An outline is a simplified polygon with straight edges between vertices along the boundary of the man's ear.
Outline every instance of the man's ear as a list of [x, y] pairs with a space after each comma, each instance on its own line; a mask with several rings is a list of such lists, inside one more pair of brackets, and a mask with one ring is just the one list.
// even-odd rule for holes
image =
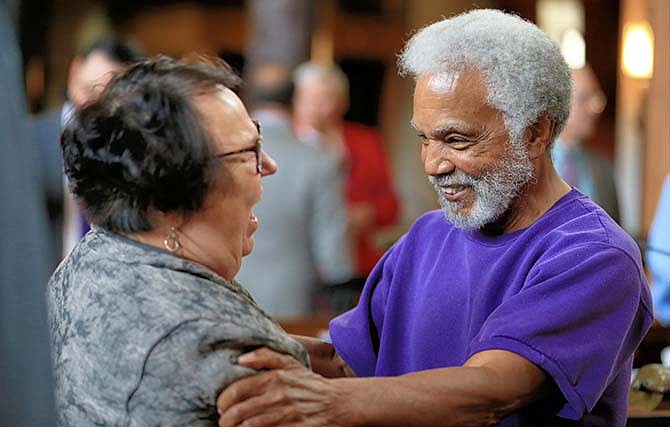
[[526, 128], [525, 137], [530, 158], [535, 159], [541, 156], [545, 153], [551, 142], [555, 125], [554, 121], [547, 116], [547, 114], [543, 114], [538, 117], [535, 123]]

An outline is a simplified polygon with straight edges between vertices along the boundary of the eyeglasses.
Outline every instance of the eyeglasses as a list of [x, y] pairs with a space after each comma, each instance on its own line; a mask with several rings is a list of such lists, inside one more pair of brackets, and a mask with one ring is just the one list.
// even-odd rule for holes
[[258, 140], [255, 142], [254, 146], [249, 147], [238, 150], [232, 152], [217, 154], [216, 157], [221, 158], [248, 152], [254, 152], [256, 157], [257, 164], [256, 169], [258, 174], [262, 172], [263, 149], [261, 140], [263, 139], [261, 132], [260, 123], [256, 120], [252, 120], [257, 129], [259, 136]]

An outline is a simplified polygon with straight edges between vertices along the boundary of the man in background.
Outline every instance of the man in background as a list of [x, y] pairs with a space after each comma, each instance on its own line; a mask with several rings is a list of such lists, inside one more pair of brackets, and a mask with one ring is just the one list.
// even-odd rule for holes
[[349, 104], [349, 85], [347, 77], [341, 69], [335, 65], [325, 66], [312, 63], [305, 63], [298, 67], [294, 75], [296, 90], [294, 101], [294, 124], [298, 137], [306, 143], [334, 153], [342, 158], [346, 172], [344, 184], [348, 214], [349, 230], [354, 248], [355, 273], [360, 277], [366, 277], [370, 272], [383, 253], [384, 249], [375, 244], [375, 236], [382, 227], [393, 225], [396, 221], [399, 209], [399, 202], [392, 183], [387, 160], [382, 141], [377, 131], [362, 125], [346, 122], [343, 119]]
[[67, 88], [67, 99], [62, 108], [36, 117], [32, 121], [32, 137], [38, 146], [43, 174], [42, 180], [45, 192], [50, 229], [52, 260], [52, 269], [69, 252], [88, 229], [88, 224], [68, 191], [64, 191], [66, 185], [62, 171], [62, 158], [60, 150], [60, 132], [70, 119], [75, 109], [80, 107], [100, 93], [115, 72], [119, 71], [127, 64], [141, 59], [141, 54], [137, 48], [128, 42], [109, 36], [95, 42], [74, 58], [70, 66]]
[[653, 222], [648, 235], [648, 243], [646, 249], [647, 268], [651, 276], [652, 294], [655, 316], [657, 320], [666, 326], [670, 325], [670, 173], [665, 178], [660, 197], [657, 205]]
[[585, 148], [583, 144], [595, 134], [599, 118], [606, 106], [606, 99], [592, 69], [587, 66], [583, 68], [570, 70], [574, 85], [572, 95], [571, 112], [564, 129], [556, 142], [552, 153], [556, 168], [559, 174], [567, 183], [583, 192], [604, 209], [615, 221], [619, 222], [619, 214], [618, 201], [613, 174], [613, 169], [610, 162]]
[[313, 310], [312, 302], [315, 292], [323, 286], [347, 282], [351, 277], [351, 264], [347, 234], [346, 212], [342, 189], [342, 172], [336, 156], [302, 144], [294, 135], [291, 128], [290, 106], [293, 89], [290, 70], [282, 64], [271, 63], [260, 66], [251, 78], [254, 90], [251, 102], [253, 118], [259, 120], [264, 138], [264, 147], [276, 160], [280, 167], [272, 179], [265, 180], [263, 198], [255, 208], [255, 213], [263, 222], [256, 234], [254, 252], [246, 258], [238, 277], [263, 309], [273, 316], [284, 319], [309, 315]]

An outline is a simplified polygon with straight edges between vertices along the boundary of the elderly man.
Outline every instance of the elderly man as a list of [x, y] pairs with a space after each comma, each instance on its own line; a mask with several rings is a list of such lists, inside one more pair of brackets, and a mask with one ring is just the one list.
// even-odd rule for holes
[[[416, 77], [412, 124], [418, 131], [424, 168], [439, 195], [442, 211], [427, 213], [388, 251], [372, 272], [357, 307], [331, 322], [332, 346], [304, 339], [317, 376], [287, 357], [262, 349], [240, 357], [239, 362], [251, 368], [280, 368], [234, 384], [219, 396], [220, 426], [285, 424], [298, 425], [383, 425], [472, 426], [497, 424], [504, 426], [625, 426], [633, 353], [652, 322], [650, 298], [636, 245], [595, 203], [560, 179], [553, 167], [549, 149], [568, 116], [571, 85], [568, 68], [555, 44], [534, 25], [498, 11], [478, 10], [433, 24], [417, 33], [409, 42], [399, 61], [403, 72]], [[323, 378], [353, 376], [368, 378]]]

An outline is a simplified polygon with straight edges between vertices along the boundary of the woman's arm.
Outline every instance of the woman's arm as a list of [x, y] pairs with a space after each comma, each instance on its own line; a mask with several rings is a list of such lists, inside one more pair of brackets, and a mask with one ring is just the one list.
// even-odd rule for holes
[[193, 425], [199, 420], [208, 419], [216, 420], [216, 399], [221, 390], [235, 380], [255, 374], [253, 370], [234, 362], [246, 343], [227, 339], [234, 335], [234, 330], [242, 330], [234, 325], [206, 320], [195, 319], [181, 323], [152, 344], [141, 366], [142, 372], [132, 372], [129, 365], [127, 375], [138, 377], [137, 387], [129, 398], [127, 407], [129, 411], [128, 415], [135, 425], [159, 425], [167, 427]]

